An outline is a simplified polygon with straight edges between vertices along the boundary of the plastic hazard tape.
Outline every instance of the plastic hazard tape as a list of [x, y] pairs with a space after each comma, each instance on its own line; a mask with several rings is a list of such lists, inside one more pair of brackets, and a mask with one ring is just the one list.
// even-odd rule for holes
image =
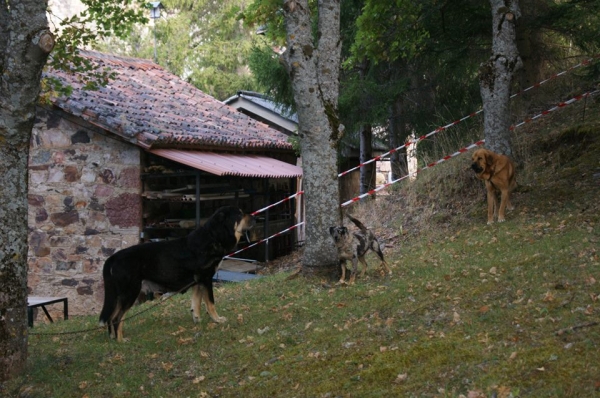
[[539, 118], [547, 115], [559, 109], [572, 104], [582, 99], [596, 94], [600, 92], [599, 89], [595, 91], [589, 92], [579, 95], [568, 100], [560, 103], [555, 106], [536, 115], [510, 127], [511, 131], [518, 127], [519, 127], [525, 124], [533, 121]]
[[274, 238], [292, 230], [304, 224], [304, 222], [301, 222], [297, 224], [279, 232], [269, 237], [263, 239], [243, 248], [228, 255], [222, 258], [228, 258], [248, 249], [268, 241]]
[[[371, 163], [379, 160], [406, 147], [407, 149], [411, 145], [416, 145], [421, 141], [433, 135], [446, 130], [468, 119], [478, 115], [483, 112], [483, 108], [478, 110], [453, 122], [449, 123], [434, 130], [425, 135], [419, 137], [412, 141], [406, 143], [388, 152], [373, 158], [350, 169], [338, 174], [338, 178], [348, 174]], [[523, 94], [532, 89], [537, 88], [548, 82], [566, 74], [580, 67], [589, 65], [596, 60], [600, 58], [600, 53], [590, 58], [561, 72], [555, 74], [550, 77], [531, 86], [517, 93], [511, 95], [510, 99]]]
[[515, 94], [511, 95], [511, 99], [528, 91], [534, 88], [537, 88], [544, 84], [561, 76], [565, 75], [570, 72], [578, 68], [583, 66], [587, 66], [594, 62], [595, 60], [600, 59], [600, 54], [597, 54], [588, 59], [587, 59], [576, 65], [572, 66], [566, 70], [553, 75], [548, 78], [533, 85]]
[[424, 167], [419, 169], [415, 172], [411, 174], [406, 175], [402, 177], [380, 186], [356, 197], [341, 204], [341, 208], [358, 201], [363, 198], [373, 194], [408, 177], [416, 174], [422, 171], [435, 166], [443, 162], [468, 151], [473, 148], [482, 145], [486, 140], [482, 140], [460, 149], [456, 152], [441, 159], [435, 162], [431, 163]]
[[[481, 140], [466, 147], [458, 150], [458, 151], [426, 166], [418, 170], [414, 173], [406, 175], [393, 181], [389, 182], [341, 204], [342, 208], [365, 197], [373, 194], [412, 175], [414, 175], [424, 170], [432, 167], [454, 157], [466, 152], [470, 149], [483, 144], [486, 140]], [[552, 112], [572, 104], [581, 99], [600, 93], [600, 89], [596, 91], [585, 93], [572, 98], [570, 100], [562, 102], [555, 106], [531, 118], [529, 118], [521, 122], [510, 127], [511, 131], [527, 123], [535, 120]]]
[[348, 170], [338, 174], [338, 178], [339, 178], [370, 163], [380, 160], [385, 157], [402, 149], [411, 145], [415, 145], [419, 142], [433, 135], [445, 130], [458, 124], [465, 120], [475, 116], [484, 111], [481, 109], [449, 124], [439, 127], [432, 131], [427, 134], [417, 138], [413, 141], [408, 142], [400, 146], [385, 153], [360, 164], [359, 165]]
[[302, 195], [305, 191], [300, 191], [296, 193], [275, 203], [261, 209], [255, 211], [250, 215], [254, 216], [268, 209], [290, 200], [298, 196]]

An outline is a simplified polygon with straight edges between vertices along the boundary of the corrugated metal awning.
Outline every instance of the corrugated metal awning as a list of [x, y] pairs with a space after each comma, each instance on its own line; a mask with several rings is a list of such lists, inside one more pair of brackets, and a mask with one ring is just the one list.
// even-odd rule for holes
[[267, 157], [254, 155], [244, 155], [221, 153], [202, 152], [196, 151], [172, 149], [153, 149], [148, 152], [219, 176], [229, 175], [228, 176], [269, 178], [290, 178], [302, 176], [302, 169], [300, 167]]

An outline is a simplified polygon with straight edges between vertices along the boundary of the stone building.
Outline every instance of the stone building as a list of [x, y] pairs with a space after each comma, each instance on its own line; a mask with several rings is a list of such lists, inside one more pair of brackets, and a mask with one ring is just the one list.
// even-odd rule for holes
[[[70, 314], [99, 314], [103, 301], [102, 270], [105, 259], [118, 250], [151, 239], [168, 239], [186, 234], [221, 205], [236, 204], [248, 213], [295, 192], [302, 170], [296, 165], [296, 157], [286, 135], [241, 113], [204, 93], [150, 61], [86, 51], [81, 55], [100, 67], [109, 67], [114, 76], [108, 85], [96, 91], [85, 90], [78, 76], [52, 71], [47, 74], [71, 85], [74, 91], [67, 97], [53, 97], [48, 105], [39, 107], [31, 142], [29, 168], [29, 294], [37, 296], [68, 296]], [[265, 214], [254, 240], [297, 222], [293, 203], [284, 208]], [[279, 242], [280, 249], [294, 244], [286, 238]], [[279, 247], [276, 240], [270, 249]], [[256, 252], [247, 255], [266, 255]]]

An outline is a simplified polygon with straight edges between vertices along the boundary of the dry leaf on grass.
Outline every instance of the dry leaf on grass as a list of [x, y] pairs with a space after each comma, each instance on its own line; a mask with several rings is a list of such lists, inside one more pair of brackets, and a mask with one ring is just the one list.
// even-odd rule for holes
[[197, 384], [205, 380], [205, 376], [197, 376], [199, 377], [195, 377], [192, 381], [193, 384]]

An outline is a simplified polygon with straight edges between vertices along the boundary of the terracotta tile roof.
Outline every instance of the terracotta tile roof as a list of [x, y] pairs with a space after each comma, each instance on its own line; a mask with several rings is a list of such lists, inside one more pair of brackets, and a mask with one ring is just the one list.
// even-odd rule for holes
[[103, 67], [109, 67], [118, 76], [106, 86], [96, 91], [83, 90], [76, 77], [59, 71], [49, 70], [46, 74], [69, 84], [75, 89], [69, 97], [53, 98], [53, 103], [65, 111], [146, 148], [167, 147], [240, 149], [261, 151], [276, 149], [291, 151], [292, 147], [285, 134], [249, 117], [208, 95], [149, 60], [130, 58], [89, 51], [81, 51], [82, 56]]

